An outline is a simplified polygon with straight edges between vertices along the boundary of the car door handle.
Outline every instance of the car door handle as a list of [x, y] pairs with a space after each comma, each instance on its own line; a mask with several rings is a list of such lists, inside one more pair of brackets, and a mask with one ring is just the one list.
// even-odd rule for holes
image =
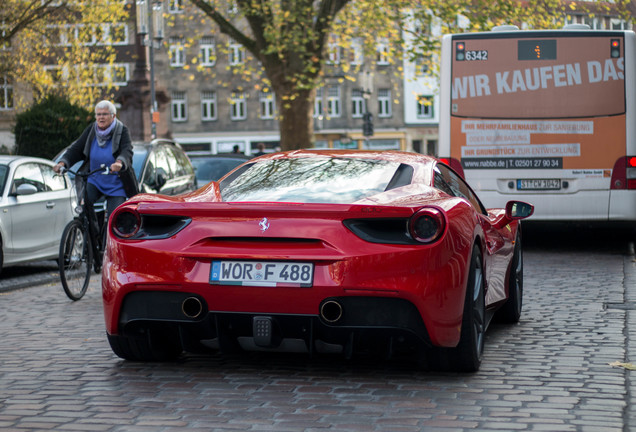
[[55, 207], [55, 203], [53, 202], [47, 202], [46, 207], [47, 209], [51, 209]]

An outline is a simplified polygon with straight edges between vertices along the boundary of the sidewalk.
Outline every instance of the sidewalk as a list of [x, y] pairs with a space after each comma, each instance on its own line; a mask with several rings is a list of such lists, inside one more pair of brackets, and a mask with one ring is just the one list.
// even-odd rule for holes
[[2, 269], [0, 276], [0, 293], [8, 292], [14, 290], [60, 281], [57, 262], [53, 260], [47, 261], [40, 261], [13, 267]]

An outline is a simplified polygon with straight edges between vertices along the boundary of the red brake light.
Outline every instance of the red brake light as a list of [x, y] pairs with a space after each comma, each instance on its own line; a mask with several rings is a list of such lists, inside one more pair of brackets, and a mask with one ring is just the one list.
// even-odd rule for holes
[[409, 222], [409, 232], [412, 238], [417, 241], [423, 243], [431, 243], [437, 241], [444, 234], [446, 227], [446, 218], [443, 211], [434, 207], [427, 207], [420, 210], [413, 215]]
[[613, 167], [610, 186], [610, 189], [614, 190], [619, 189], [628, 189], [632, 190], [636, 189], [636, 156], [626, 156], [618, 159]]
[[132, 237], [139, 232], [141, 225], [141, 219], [138, 212], [127, 209], [125, 209], [115, 214], [112, 223], [112, 230], [115, 235], [121, 238], [128, 238]]

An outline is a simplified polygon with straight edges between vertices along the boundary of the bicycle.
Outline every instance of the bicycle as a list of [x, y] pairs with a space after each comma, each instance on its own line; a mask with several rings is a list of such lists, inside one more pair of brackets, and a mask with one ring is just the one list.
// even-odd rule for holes
[[111, 173], [108, 167], [103, 165], [99, 168], [86, 173], [66, 169], [62, 172], [68, 172], [82, 179], [82, 197], [78, 202], [76, 209], [77, 216], [66, 226], [63, 232], [60, 247], [58, 263], [62, 285], [67, 296], [74, 301], [80, 300], [86, 292], [90, 279], [92, 268], [98, 273], [101, 268], [105, 230], [108, 220], [105, 216], [99, 234], [94, 232], [95, 228], [99, 225], [94, 212], [88, 212], [86, 208], [86, 202], [88, 202], [87, 181], [90, 175], [102, 171], [106, 175]]

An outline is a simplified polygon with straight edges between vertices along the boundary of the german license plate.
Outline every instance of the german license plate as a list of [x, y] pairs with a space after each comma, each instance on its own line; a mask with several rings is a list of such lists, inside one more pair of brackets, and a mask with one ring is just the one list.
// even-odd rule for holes
[[561, 190], [561, 179], [517, 179], [517, 190]]
[[313, 263], [291, 262], [245, 261], [231, 261], [224, 260], [220, 261], [212, 261], [210, 275], [210, 284], [256, 286], [268, 286], [277, 287], [281, 286], [294, 287], [311, 287], [313, 283], [313, 277], [314, 267]]

